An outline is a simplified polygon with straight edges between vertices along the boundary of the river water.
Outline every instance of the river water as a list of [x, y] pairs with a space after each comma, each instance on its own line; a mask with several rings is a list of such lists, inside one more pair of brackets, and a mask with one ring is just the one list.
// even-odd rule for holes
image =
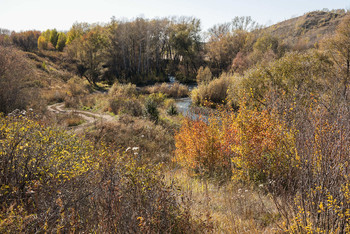
[[[182, 98], [179, 98], [175, 99], [176, 105], [178, 110], [182, 115], [190, 118], [194, 120], [200, 118], [205, 121], [209, 120], [208, 119], [209, 114], [208, 111], [210, 111], [206, 108], [193, 106], [191, 97], [186, 97]], [[187, 86], [190, 92], [191, 91], [198, 86], [196, 84], [187, 85]]]
[[175, 99], [177, 108], [179, 112], [183, 114], [183, 115], [187, 115], [190, 110], [190, 106], [191, 108], [192, 101], [190, 97], [187, 97], [183, 98]]
[[[179, 98], [175, 99], [176, 105], [178, 110], [182, 115], [190, 118], [194, 120], [201, 118], [206, 121], [207, 120], [209, 115], [207, 112], [208, 110], [205, 108], [193, 107], [192, 105], [192, 101], [190, 97], [185, 97], [183, 98]], [[189, 84], [185, 86], [187, 86], [190, 92], [195, 88], [197, 87], [197, 84]], [[176, 82], [176, 79], [173, 77], [169, 77], [169, 83], [170, 85]]]
[[[179, 98], [175, 99], [176, 104], [178, 111], [184, 115], [185, 116], [192, 115], [190, 110], [192, 102], [191, 98], [189, 97], [185, 97], [183, 98]], [[195, 88], [197, 87], [197, 84], [189, 84], [191, 85], [186, 85], [188, 88], [189, 92], [190, 92]], [[170, 76], [169, 79], [170, 82], [168, 83], [172, 84], [176, 82], [176, 81], [175, 77]]]

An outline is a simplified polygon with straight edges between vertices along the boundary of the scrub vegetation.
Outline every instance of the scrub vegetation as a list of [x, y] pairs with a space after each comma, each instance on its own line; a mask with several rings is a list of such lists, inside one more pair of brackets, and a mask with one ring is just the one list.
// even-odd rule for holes
[[[201, 31], [200, 20], [193, 17], [179, 17], [156, 19], [137, 18], [129, 21], [112, 18], [110, 22], [103, 24], [74, 23], [68, 33], [55, 30], [15, 32], [0, 28], [0, 233], [7, 233], [234, 233], [349, 233], [350, 227], [350, 14], [344, 10], [323, 10], [313, 12], [267, 27], [259, 25], [249, 17], [234, 17], [232, 21], [214, 26], [206, 32]], [[177, 103], [185, 101], [192, 101], [190, 113], [182, 112]]]

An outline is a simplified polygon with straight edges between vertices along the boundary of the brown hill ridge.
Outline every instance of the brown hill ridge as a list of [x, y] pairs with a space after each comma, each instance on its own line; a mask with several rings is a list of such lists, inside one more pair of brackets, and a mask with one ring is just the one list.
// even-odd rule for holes
[[315, 11], [307, 13], [299, 17], [292, 18], [276, 24], [266, 28], [267, 32], [271, 33], [274, 36], [281, 38], [285, 43], [298, 47], [301, 49], [300, 47], [308, 48], [313, 46], [327, 36], [333, 33], [338, 25], [341, 21], [344, 16], [348, 14], [345, 10], [335, 10], [331, 11]]

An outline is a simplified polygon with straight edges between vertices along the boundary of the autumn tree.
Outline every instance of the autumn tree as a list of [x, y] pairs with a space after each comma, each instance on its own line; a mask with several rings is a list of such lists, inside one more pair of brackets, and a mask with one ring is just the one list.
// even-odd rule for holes
[[47, 50], [48, 48], [48, 43], [44, 36], [41, 35], [38, 39], [38, 49], [41, 50]]
[[110, 44], [111, 46], [107, 49], [108, 53], [108, 80], [111, 80], [116, 78], [121, 81], [127, 81], [135, 83], [145, 83], [150, 80], [165, 81], [169, 72], [167, 70], [169, 62], [174, 56], [169, 40], [171, 28], [170, 27], [171, 23], [169, 19], [165, 18], [166, 19], [149, 20], [141, 18], [137, 18], [136, 20], [129, 22], [112, 20], [108, 28]]
[[250, 64], [250, 62], [247, 55], [242, 52], [238, 52], [235, 58], [233, 59], [231, 67], [232, 72], [236, 72], [242, 74], [243, 74], [244, 71], [249, 68]]
[[111, 42], [111, 47], [107, 49], [110, 58], [108, 62], [109, 73], [120, 80], [129, 81], [134, 83], [138, 83], [142, 80], [146, 80], [152, 71], [153, 69], [154, 54], [153, 47], [155, 44], [151, 43], [152, 37], [154, 37], [156, 41], [158, 37], [154, 32], [149, 22], [141, 17], [132, 22], [118, 22], [114, 21], [110, 23], [109, 29], [110, 33], [108, 38]]
[[38, 39], [38, 48], [41, 50], [54, 50], [63, 51], [64, 46], [65, 48], [67, 38], [66, 34], [62, 32], [59, 32], [55, 29], [50, 30], [50, 29], [45, 30], [47, 31], [42, 32], [39, 38]]
[[7, 46], [11, 44], [10, 35], [11, 35], [11, 31], [7, 29], [0, 28], [0, 45]]
[[[102, 46], [102, 50], [98, 52], [103, 54], [103, 68], [101, 69], [100, 78], [112, 83], [117, 79], [121, 82], [144, 83], [159, 81], [166, 81], [169, 75], [176, 75], [179, 80], [194, 80], [197, 73], [197, 69], [203, 65], [203, 46], [200, 35], [200, 21], [192, 18], [156, 19], [151, 20], [142, 18], [137, 18], [132, 21], [118, 21], [114, 17], [107, 26], [103, 27], [98, 26], [94, 27], [83, 24], [75, 23], [67, 34], [67, 39], [66, 44], [69, 46], [64, 50], [73, 58], [82, 61], [81, 56], [76, 56], [82, 51], [86, 51], [89, 46], [84, 46], [84, 40], [90, 31], [94, 31], [98, 27], [103, 28], [101, 35], [105, 40], [97, 40], [103, 44], [107, 41], [108, 47]], [[80, 63], [79, 68], [80, 74], [84, 74], [88, 70], [87, 66]]]
[[47, 30], [42, 32], [41, 35], [42, 36], [43, 36], [48, 43], [50, 41], [50, 37], [51, 31], [52, 30], [48, 29]]
[[250, 32], [254, 30], [259, 29], [261, 26], [249, 16], [240, 16], [242, 17], [237, 16], [235, 16], [231, 23], [233, 32], [234, 31], [238, 30], [242, 31], [246, 31]]
[[225, 24], [217, 25], [209, 29], [209, 40], [207, 44], [206, 43], [206, 48], [207, 54], [210, 60], [210, 64], [213, 71], [214, 69], [214, 74], [217, 76], [223, 71], [227, 69], [230, 64], [231, 64], [232, 60], [237, 52], [234, 47], [235, 47], [233, 35], [231, 33], [230, 24]]
[[67, 39], [66, 44], [70, 44], [74, 39], [78, 38], [84, 34], [89, 31], [90, 27], [91, 26], [87, 23], [76, 23], [78, 22], [74, 23], [70, 30], [68, 31], [67, 35]]
[[56, 29], [52, 29], [50, 32], [50, 36], [49, 40], [53, 46], [55, 49], [57, 44], [58, 38], [58, 33]]
[[211, 69], [214, 75], [215, 76], [219, 76], [222, 72], [226, 72], [230, 70], [234, 59], [240, 52], [240, 57], [246, 56], [252, 50], [252, 46], [255, 40], [256, 35], [250, 32], [258, 28], [257, 23], [250, 18], [252, 17], [235, 17], [231, 22], [223, 24], [216, 25], [209, 30], [208, 35], [209, 37], [208, 42], [206, 45], [206, 49], [207, 55], [209, 59]]
[[41, 33], [38, 31], [26, 31], [18, 33], [12, 32], [10, 38], [13, 44], [18, 47], [25, 51], [33, 51], [37, 49], [38, 47], [37, 42], [38, 44], [38, 39]]
[[268, 50], [272, 50], [276, 55], [278, 52], [278, 48], [279, 42], [277, 38], [269, 34], [263, 34], [258, 38], [253, 47], [254, 49], [262, 53], [266, 53]]
[[61, 32], [57, 34], [59, 35], [58, 36], [56, 48], [59, 51], [63, 51], [64, 48], [66, 44], [67, 38], [66, 34], [62, 32]]
[[173, 53], [173, 63], [181, 67], [183, 70], [177, 78], [182, 80], [190, 78], [190, 76], [195, 76], [196, 73], [199, 66], [198, 66], [201, 61], [201, 55], [202, 47], [200, 34], [200, 20], [193, 18], [181, 18], [178, 22], [172, 25], [170, 36], [170, 42]]
[[329, 78], [330, 72], [333, 68], [328, 58], [318, 51], [310, 51], [308, 52], [294, 52], [288, 53], [281, 58], [267, 65], [260, 65], [246, 73], [242, 81], [242, 87], [249, 96], [249, 105], [261, 108], [276, 109], [282, 113], [287, 110], [293, 110], [292, 113], [302, 113], [299, 110], [307, 108], [316, 100], [322, 101], [323, 105], [327, 106], [327, 108], [331, 108], [332, 95], [329, 95], [329, 88], [333, 85]]
[[90, 31], [84, 35], [80, 37], [75, 39], [73, 43], [70, 44], [67, 53], [73, 58], [77, 60], [77, 66], [78, 72], [81, 77], [85, 77], [90, 83], [96, 86], [96, 82], [101, 78], [103, 71], [103, 65], [105, 61], [105, 55], [104, 55], [108, 42], [106, 35], [103, 32], [103, 28], [98, 26]]

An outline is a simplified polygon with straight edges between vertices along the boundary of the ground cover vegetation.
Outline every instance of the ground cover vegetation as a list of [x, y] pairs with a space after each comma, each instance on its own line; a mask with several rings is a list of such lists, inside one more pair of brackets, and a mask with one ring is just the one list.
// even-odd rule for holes
[[[323, 233], [350, 233], [349, 157], [350, 147], [350, 15], [345, 10], [317, 11], [267, 27], [260, 26], [249, 17], [235, 17], [231, 22], [215, 25], [205, 33], [201, 31], [199, 19], [191, 17], [179, 17], [156, 19], [112, 20], [105, 24], [75, 23], [67, 33], [55, 30], [14, 32], [0, 28], [0, 232], [28, 232], [179, 233], [199, 232], [218, 233]], [[176, 104], [177, 99], [190, 96], [193, 105], [204, 111], [205, 115], [182, 116]], [[170, 77], [176, 77], [176, 83], [166, 83]]]

